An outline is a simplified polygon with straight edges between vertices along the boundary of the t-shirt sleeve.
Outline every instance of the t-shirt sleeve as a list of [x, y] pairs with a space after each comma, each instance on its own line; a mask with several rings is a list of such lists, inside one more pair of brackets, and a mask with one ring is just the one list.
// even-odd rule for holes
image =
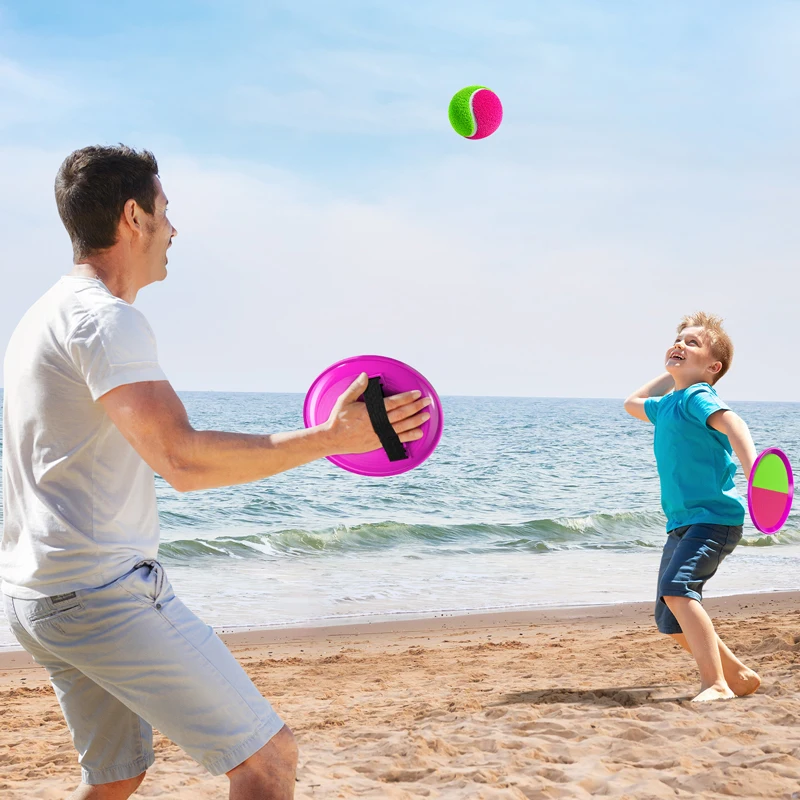
[[658, 409], [658, 405], [662, 397], [650, 397], [645, 399], [644, 408], [646, 414], [649, 420], [654, 424], [656, 424]]
[[723, 402], [709, 386], [702, 385], [688, 392], [684, 400], [684, 408], [687, 416], [695, 420], [701, 424], [705, 425], [709, 416], [719, 410], [730, 410], [728, 405]]
[[137, 382], [167, 380], [166, 376], [158, 364], [156, 341], [152, 330], [143, 314], [128, 304], [120, 302], [92, 310], [78, 326], [67, 341], [68, 352], [75, 367], [84, 379], [94, 401], [118, 386]]

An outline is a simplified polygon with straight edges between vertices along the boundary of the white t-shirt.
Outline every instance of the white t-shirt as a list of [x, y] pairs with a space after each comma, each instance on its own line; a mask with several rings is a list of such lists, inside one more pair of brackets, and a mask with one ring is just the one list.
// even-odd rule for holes
[[8, 595], [32, 599], [105, 585], [128, 571], [139, 560], [157, 558], [159, 532], [153, 471], [126, 440], [96, 400], [119, 385], [167, 379], [158, 364], [155, 337], [143, 314], [111, 293], [99, 279], [65, 276], [28, 310], [13, 333], [7, 349], [4, 366], [3, 453], [4, 526], [0, 557], [1, 590]]

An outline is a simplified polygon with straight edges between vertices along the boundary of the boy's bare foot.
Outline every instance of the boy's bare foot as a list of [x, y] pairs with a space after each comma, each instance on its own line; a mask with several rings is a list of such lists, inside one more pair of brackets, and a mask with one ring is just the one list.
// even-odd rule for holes
[[715, 684], [701, 691], [698, 695], [693, 698], [691, 702], [708, 702], [720, 700], [734, 699], [736, 695], [726, 683], [720, 684]]
[[745, 668], [730, 677], [726, 676], [726, 680], [730, 688], [738, 698], [749, 695], [757, 691], [761, 684], [760, 676], [754, 671], [748, 668]]

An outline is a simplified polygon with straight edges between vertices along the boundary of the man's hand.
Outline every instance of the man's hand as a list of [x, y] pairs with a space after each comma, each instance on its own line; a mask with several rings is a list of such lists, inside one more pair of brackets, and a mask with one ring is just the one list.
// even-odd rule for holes
[[[363, 372], [338, 399], [325, 426], [330, 439], [331, 455], [355, 454], [369, 452], [380, 448], [381, 444], [372, 426], [365, 403], [357, 400], [366, 391], [368, 384], [368, 376]], [[430, 414], [423, 410], [432, 403], [432, 398], [420, 398], [420, 391], [411, 391], [385, 398], [385, 405], [389, 419], [401, 442], [405, 443], [421, 439], [423, 434], [419, 427], [430, 419]]]

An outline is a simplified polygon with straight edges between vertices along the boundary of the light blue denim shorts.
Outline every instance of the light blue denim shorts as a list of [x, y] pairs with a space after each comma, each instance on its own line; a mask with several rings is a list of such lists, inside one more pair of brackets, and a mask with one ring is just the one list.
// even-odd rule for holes
[[6, 614], [17, 640], [48, 672], [78, 753], [84, 784], [103, 784], [135, 777], [154, 763], [152, 725], [214, 775], [225, 774], [263, 747], [285, 725], [213, 629], [194, 615], [175, 595], [160, 563], [145, 560], [124, 576], [105, 586], [37, 600], [4, 597]]

